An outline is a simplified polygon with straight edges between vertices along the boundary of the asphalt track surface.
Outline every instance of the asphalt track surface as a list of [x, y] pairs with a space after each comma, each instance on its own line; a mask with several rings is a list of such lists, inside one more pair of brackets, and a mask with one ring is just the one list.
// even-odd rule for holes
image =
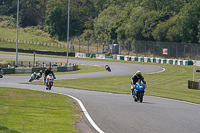
[[[68, 95], [78, 98], [83, 104], [92, 119], [100, 129], [102, 132], [109, 133], [189, 133], [200, 133], [200, 105], [191, 103], [150, 96], [144, 96], [144, 103], [136, 103], [130, 95], [88, 91], [66, 88], [57, 87], [53, 87], [51, 91], [46, 91], [44, 86], [38, 85], [22, 84], [18, 84], [24, 82], [28, 82], [29, 76], [20, 76], [20, 78], [15, 76], [6, 76], [2, 79], [0, 79], [0, 87], [7, 87], [22, 88], [41, 91], [48, 92], [58, 93]], [[105, 66], [105, 64], [111, 65], [112, 72], [107, 72], [107, 71], [91, 73], [83, 74], [57, 75], [57, 80], [62, 79], [80, 78], [89, 77], [114, 76], [112, 75], [130, 75], [130, 80], [132, 75], [132, 74], [138, 70], [140, 70], [144, 73], [150, 73], [159, 72], [163, 71], [163, 68], [147, 65], [130, 64], [109, 62], [97, 61], [71, 60], [68, 62], [74, 63], [92, 65]], [[41, 57], [36, 57], [36, 60], [46, 60], [51, 61], [66, 62], [66, 59], [62, 59]], [[0, 58], [15, 58], [15, 55], [8, 55], [0, 54]], [[32, 59], [32, 57], [28, 56], [19, 56], [19, 59]], [[85, 119], [86, 123], [90, 123]], [[88, 126], [92, 127], [91, 125]]]

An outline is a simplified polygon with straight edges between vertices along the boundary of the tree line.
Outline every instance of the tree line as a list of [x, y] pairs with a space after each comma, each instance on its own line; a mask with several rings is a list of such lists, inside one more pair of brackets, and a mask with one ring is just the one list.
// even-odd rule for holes
[[[76, 36], [80, 36], [84, 38], [105, 39], [118, 39], [122, 40], [127, 39], [135, 40], [154, 41], [171, 42], [194, 43], [200, 43], [200, 0], [71, 0], [70, 7], [70, 37]], [[68, 0], [20, 0], [20, 27], [35, 26], [40, 26], [41, 29], [49, 33], [52, 37], [56, 37], [60, 40], [66, 40], [67, 36], [67, 27], [68, 5]], [[0, 0], [0, 15], [11, 16], [16, 19], [17, 4], [17, 0]]]

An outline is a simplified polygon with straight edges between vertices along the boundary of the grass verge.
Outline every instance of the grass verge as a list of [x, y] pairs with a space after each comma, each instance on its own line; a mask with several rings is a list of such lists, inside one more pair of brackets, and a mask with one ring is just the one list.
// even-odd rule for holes
[[[0, 87], [0, 121], [1, 125], [0, 128], [0, 132], [9, 133], [28, 132], [35, 132], [40, 133], [49, 132], [60, 133], [64, 132], [75, 133], [80, 133], [74, 128], [74, 123], [80, 120], [81, 114], [78, 108], [74, 102], [73, 99], [69, 98], [64, 95], [49, 93], [30, 90], [9, 88]], [[7, 127], [12, 129], [5, 128]]]
[[[151, 74], [145, 74], [144, 76], [148, 86], [146, 90], [145, 95], [148, 95], [161, 97], [173, 99], [195, 103], [200, 104], [200, 91], [198, 90], [189, 89], [187, 88], [188, 84], [188, 80], [192, 80], [192, 76], [193, 68], [196, 66], [181, 66], [175, 65], [161, 64], [157, 64], [157, 65], [165, 68], [166, 69], [164, 72]], [[125, 75], [123, 76], [116, 76], [92, 78], [69, 79], [65, 80], [57, 80], [54, 82], [54, 86], [70, 88], [82, 89], [85, 90], [98, 91], [114, 93], [129, 94], [130, 92], [130, 87], [131, 75]], [[39, 83], [34, 83], [37, 84], [41, 84]], [[79, 84], [76, 83], [79, 82]]]
[[[200, 91], [198, 90], [187, 89], [188, 84], [188, 80], [192, 80], [192, 76], [193, 70], [196, 66], [188, 66], [176, 65], [166, 64], [138, 62], [131, 62], [115, 60], [100, 60], [102, 59], [77, 58], [73, 57], [72, 59], [88, 60], [103, 61], [117, 62], [126, 63], [130, 63], [148, 65], [153, 65], [162, 67], [166, 69], [167, 70], [161, 73], [149, 74], [144, 75], [147, 82], [148, 87], [146, 90], [145, 94], [155, 96], [169, 98], [174, 99], [191, 102], [200, 104]], [[130, 83], [131, 77], [130, 75], [127, 75], [123, 76], [106, 77], [92, 78], [76, 79], [60, 80], [56, 80], [54, 85], [56, 86], [60, 86], [69, 88], [86, 89], [84, 90], [101, 91], [114, 93], [118, 93], [129, 94], [130, 92]], [[81, 84], [83, 85], [81, 86], [77, 85], [77, 81]]]
[[[31, 34], [32, 33], [23, 32], [23, 30], [19, 30], [19, 40], [24, 40], [38, 42], [48, 42], [52, 43], [56, 41], [52, 41], [54, 40], [48, 37], [39, 36]], [[3, 38], [16, 39], [16, 29], [14, 29], [4, 28], [0, 27], [0, 33], [1, 33], [0, 37]]]
[[[28, 49], [41, 50], [56, 51], [66, 52], [67, 50], [67, 48], [59, 47], [54, 47], [48, 46], [50, 47], [46, 46], [33, 44], [20, 44], [19, 42], [18, 47], [20, 49], [24, 49], [24, 48]], [[4, 42], [0, 42], [0, 47], [11, 48], [16, 48], [16, 43]]]

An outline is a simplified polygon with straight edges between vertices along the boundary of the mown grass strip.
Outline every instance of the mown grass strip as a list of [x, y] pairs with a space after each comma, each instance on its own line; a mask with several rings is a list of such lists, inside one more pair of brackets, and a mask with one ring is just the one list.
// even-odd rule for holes
[[[162, 97], [184, 101], [186, 101], [200, 104], [200, 91], [198, 90], [188, 89], [188, 80], [192, 80], [192, 76], [193, 68], [196, 66], [181, 66], [175, 65], [162, 64], [158, 65], [161, 66], [166, 69], [164, 72], [151, 74], [144, 74], [145, 79], [147, 82], [147, 86], [148, 86], [146, 90], [145, 95], [148, 95]], [[125, 76], [121, 76], [99, 77], [85, 78], [75, 79], [57, 80], [54, 82], [54, 86], [69, 88], [73, 88], [86, 90], [97, 91], [114, 93], [129, 94], [130, 94], [130, 83], [132, 75], [123, 75]], [[35, 84], [39, 84], [41, 83], [37, 83]], [[76, 83], [78, 82], [79, 84]]]
[[[73, 133], [80, 133], [74, 128], [74, 123], [80, 120], [81, 114], [78, 108], [72, 99], [64, 95], [35, 91], [31, 90], [21, 89], [8, 88], [0, 87], [0, 121], [1, 125], [0, 128], [0, 132], [10, 132], [10, 130], [4, 127], [8, 127], [16, 131], [25, 132], [30, 132], [45, 133], [49, 132], [60, 133], [64, 132]], [[14, 132], [12, 133], [18, 133]]]

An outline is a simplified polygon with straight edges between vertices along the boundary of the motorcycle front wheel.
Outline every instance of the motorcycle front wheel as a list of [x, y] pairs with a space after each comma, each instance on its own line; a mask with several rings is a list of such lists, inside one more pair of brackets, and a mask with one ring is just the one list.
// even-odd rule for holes
[[48, 88], [50, 89], [48, 90], [51, 90], [52, 85], [50, 83]]
[[144, 92], [139, 92], [138, 95], [138, 99], [140, 102], [144, 102], [143, 101]]

